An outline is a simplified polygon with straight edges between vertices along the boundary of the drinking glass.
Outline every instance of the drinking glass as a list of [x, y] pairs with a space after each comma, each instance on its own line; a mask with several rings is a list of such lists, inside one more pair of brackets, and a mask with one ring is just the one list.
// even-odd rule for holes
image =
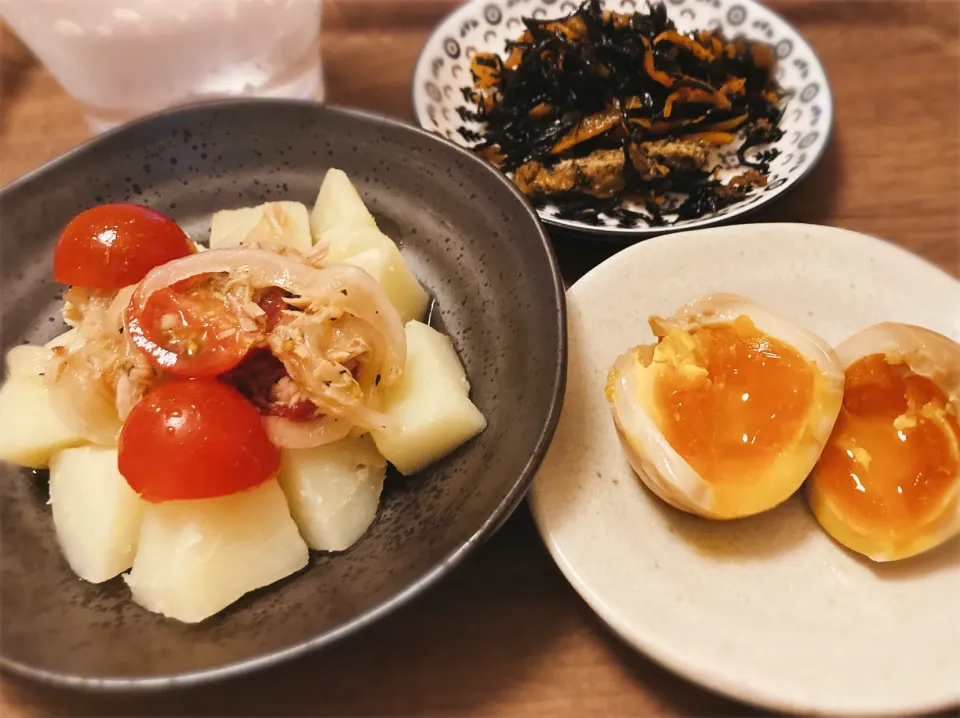
[[82, 106], [90, 126], [98, 132], [145, 114], [178, 104], [223, 97], [248, 96], [310, 99], [321, 102], [324, 95], [320, 47], [321, 0], [0, 0], [0, 14], [63, 86]]

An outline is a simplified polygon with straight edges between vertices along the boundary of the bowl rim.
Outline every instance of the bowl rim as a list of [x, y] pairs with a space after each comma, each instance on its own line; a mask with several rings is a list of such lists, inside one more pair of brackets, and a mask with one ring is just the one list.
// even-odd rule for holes
[[[645, 239], [663, 235], [742, 223], [747, 218], [759, 211], [769, 207], [790, 194], [806, 180], [825, 158], [834, 140], [836, 121], [836, 110], [835, 99], [828, 72], [819, 54], [797, 27], [779, 12], [760, 0], [738, 0], [743, 3], [760, 8], [792, 31], [809, 50], [824, 76], [823, 92], [826, 99], [824, 107], [828, 109], [823, 142], [819, 151], [809, 162], [802, 172], [778, 192], [768, 199], [754, 203], [737, 211], [698, 220], [693, 225], [673, 226], [619, 227], [615, 226], [591, 227], [579, 222], [544, 216], [534, 209], [543, 224], [568, 235], [610, 246], [626, 246]], [[425, 117], [416, 101], [416, 84], [429, 41], [455, 16], [466, 15], [489, 0], [467, 0], [446, 13], [431, 30], [415, 59], [410, 83], [409, 98], [412, 115], [419, 127], [428, 131]], [[506, 0], [494, 0], [495, 4], [506, 4]], [[542, 0], [536, 0], [541, 4], [549, 4]], [[432, 133], [449, 141], [438, 133]]]
[[522, 501], [545, 454], [558, 423], [565, 393], [568, 355], [565, 290], [557, 258], [537, 212], [511, 181], [493, 167], [457, 144], [408, 122], [364, 110], [336, 105], [322, 105], [313, 101], [247, 97], [198, 102], [159, 111], [95, 136], [46, 162], [0, 189], [0, 199], [32, 183], [40, 181], [51, 171], [96, 149], [116, 137], [143, 131], [170, 119], [257, 105], [273, 107], [281, 111], [285, 108], [308, 109], [362, 123], [368, 123], [419, 136], [450, 149], [464, 161], [506, 187], [527, 213], [545, 254], [552, 282], [553, 301], [556, 307], [555, 326], [559, 340], [551, 368], [546, 372], [551, 378], [552, 394], [544, 423], [525, 464], [513, 484], [487, 519], [468, 537], [407, 586], [360, 614], [332, 628], [280, 649], [236, 661], [206, 668], [159, 676], [115, 676], [99, 678], [80, 676], [37, 668], [9, 657], [0, 649], [0, 671], [41, 684], [90, 692], [141, 693], [213, 683], [284, 663], [333, 644], [371, 625], [405, 605], [437, 583], [499, 529]]

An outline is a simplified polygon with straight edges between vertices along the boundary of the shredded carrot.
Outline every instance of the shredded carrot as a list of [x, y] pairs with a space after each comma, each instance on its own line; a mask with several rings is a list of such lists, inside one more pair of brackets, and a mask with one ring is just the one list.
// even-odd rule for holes
[[744, 114], [742, 115], [709, 125], [704, 126], [700, 129], [704, 131], [727, 132], [739, 128], [748, 118], [748, 114]]
[[581, 17], [574, 16], [562, 21], [547, 22], [546, 29], [552, 32], [560, 32], [569, 40], [576, 40], [586, 36], [587, 32], [586, 26]]
[[500, 59], [492, 53], [478, 53], [471, 59], [470, 66], [470, 70], [474, 77], [474, 84], [477, 89], [488, 89], [497, 85], [499, 78]]
[[725, 145], [734, 142], [734, 136], [732, 133], [720, 132], [702, 132], [698, 133], [693, 133], [683, 136], [685, 140], [701, 141], [707, 144], [718, 145]]
[[664, 42], [668, 42], [686, 49], [696, 56], [697, 58], [711, 63], [715, 58], [712, 52], [688, 36], [682, 35], [674, 31], [666, 31], [658, 35], [654, 40], [654, 45]]
[[697, 123], [706, 116], [699, 116], [701, 117], [691, 119], [671, 120], [652, 120], [645, 118], [630, 118], [629, 122], [645, 129], [654, 134], [665, 134], [685, 127]]
[[748, 114], [744, 114], [719, 122], [704, 126], [699, 129], [705, 132], [724, 132], [736, 129], [742, 125], [748, 118]]
[[674, 86], [674, 80], [666, 73], [656, 69], [652, 49], [650, 43], [645, 37], [641, 37], [642, 42], [646, 50], [644, 58], [644, 68], [650, 78], [659, 84], [669, 88]]
[[617, 29], [622, 29], [629, 26], [632, 15], [627, 13], [620, 13], [608, 11], [604, 11], [602, 14], [602, 19], [604, 23], [612, 22], [613, 27]]
[[719, 91], [720, 93], [729, 97], [743, 95], [745, 91], [746, 82], [745, 78], [735, 78], [731, 77], [720, 87]]
[[619, 109], [611, 108], [603, 112], [596, 113], [585, 118], [575, 127], [567, 133], [551, 149], [552, 154], [557, 154], [585, 141], [602, 134], [617, 126], [621, 121], [621, 114]]
[[722, 94], [715, 92], [710, 92], [696, 88], [682, 87], [669, 95], [665, 101], [663, 113], [664, 118], [670, 118], [674, 103], [710, 103], [721, 109], [729, 109], [731, 105], [729, 100]]
[[480, 151], [479, 155], [495, 166], [500, 166], [505, 158], [506, 157], [500, 153], [498, 146], [492, 146]]
[[530, 109], [529, 116], [534, 119], [539, 119], [544, 117], [549, 114], [552, 108], [549, 104], [541, 103]]
[[[519, 65], [522, 59], [524, 48], [513, 46], [507, 58], [504, 62], [505, 66], [510, 69], [516, 69]], [[523, 44], [531, 43], [533, 38], [529, 31], [524, 31], [518, 39], [516, 43]]]

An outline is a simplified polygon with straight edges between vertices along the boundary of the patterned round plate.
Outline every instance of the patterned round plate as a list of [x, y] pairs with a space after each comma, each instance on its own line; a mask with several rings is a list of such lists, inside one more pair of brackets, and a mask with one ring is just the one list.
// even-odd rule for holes
[[[814, 168], [827, 146], [833, 119], [833, 103], [825, 72], [812, 48], [789, 23], [754, 0], [665, 0], [667, 12], [681, 33], [702, 29], [719, 30], [726, 37], [762, 41], [773, 47], [778, 60], [776, 78], [787, 94], [781, 127], [786, 134], [774, 145], [780, 154], [771, 162], [766, 187], [752, 190], [741, 200], [718, 211], [692, 219], [674, 221], [665, 226], [651, 226], [642, 219], [620, 219], [601, 214], [591, 221], [564, 218], [556, 206], [547, 204], [537, 209], [543, 222], [566, 230], [630, 242], [655, 234], [729, 222], [776, 199], [798, 184]], [[460, 131], [482, 131], [482, 126], [462, 120], [457, 110], [468, 107], [461, 88], [471, 86], [470, 60], [476, 52], [493, 52], [505, 57], [506, 41], [516, 39], [523, 31], [522, 17], [542, 19], [571, 15], [580, 5], [573, 0], [471, 0], [458, 8], [438, 25], [422, 50], [414, 71], [412, 93], [414, 114], [421, 126], [466, 147], [473, 145]], [[741, 140], [721, 150], [715, 158], [724, 169], [719, 176], [723, 181], [736, 174], [736, 149]], [[629, 13], [647, 10], [642, 0], [601, 0], [604, 10]], [[770, 146], [759, 146], [750, 152], [765, 151]]]

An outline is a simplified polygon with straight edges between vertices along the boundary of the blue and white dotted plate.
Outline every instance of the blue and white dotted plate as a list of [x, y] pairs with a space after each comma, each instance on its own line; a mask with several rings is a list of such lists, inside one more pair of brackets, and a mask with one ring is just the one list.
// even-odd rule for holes
[[[602, 214], [597, 225], [559, 217], [557, 208], [548, 204], [537, 211], [547, 225], [629, 242], [666, 231], [697, 228], [729, 222], [774, 200], [803, 180], [821, 158], [828, 143], [833, 120], [833, 104], [827, 77], [813, 49], [787, 21], [753, 0], [666, 0], [667, 13], [682, 33], [702, 29], [720, 30], [728, 39], [740, 36], [769, 43], [778, 57], [777, 80], [788, 94], [781, 126], [786, 135], [774, 145], [781, 153], [771, 164], [766, 187], [754, 190], [740, 201], [717, 212], [663, 226], [648, 226], [642, 222], [630, 224]], [[544, 18], [563, 17], [575, 12], [580, 4], [571, 0], [470, 0], [440, 22], [425, 45], [415, 67], [412, 92], [414, 113], [420, 125], [463, 146], [471, 145], [457, 132], [464, 124], [456, 109], [466, 105], [461, 88], [471, 86], [470, 60], [476, 52], [493, 52], [505, 57], [505, 42], [516, 39], [523, 31], [521, 17]], [[643, 0], [603, 0], [603, 9], [619, 12], [645, 11]], [[733, 168], [720, 176], [725, 180], [736, 173], [736, 145], [717, 152], [717, 163]], [[482, 126], [468, 122], [466, 128], [482, 132]]]

